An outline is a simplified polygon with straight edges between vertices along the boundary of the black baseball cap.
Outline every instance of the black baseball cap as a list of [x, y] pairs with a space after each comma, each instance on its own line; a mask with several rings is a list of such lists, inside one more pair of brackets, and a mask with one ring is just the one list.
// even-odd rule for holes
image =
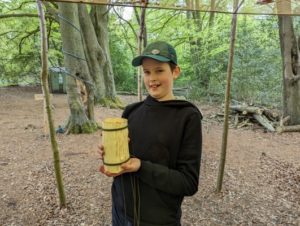
[[136, 67], [142, 65], [142, 62], [144, 58], [151, 58], [158, 61], [163, 62], [171, 62], [177, 65], [177, 55], [175, 50], [174, 47], [166, 42], [162, 41], [157, 41], [148, 45], [144, 50], [140, 56], [135, 57], [132, 61], [132, 65]]

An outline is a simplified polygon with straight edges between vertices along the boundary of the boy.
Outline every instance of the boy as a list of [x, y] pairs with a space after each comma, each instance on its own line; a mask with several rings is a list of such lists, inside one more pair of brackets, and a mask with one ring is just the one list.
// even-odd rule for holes
[[[122, 165], [123, 171], [118, 174], [113, 174], [104, 170], [102, 165], [99, 170], [105, 175], [114, 177], [112, 188], [112, 216], [113, 226], [130, 226], [134, 225], [147, 226], [180, 226], [181, 212], [181, 206], [184, 196], [190, 196], [197, 192], [202, 144], [201, 120], [202, 116], [198, 109], [192, 104], [186, 101], [176, 99], [173, 93], [173, 81], [180, 75], [180, 69], [177, 63], [177, 56], [174, 48], [166, 42], [158, 41], [148, 45], [141, 56], [134, 58], [132, 62], [132, 66], [142, 66], [144, 74], [144, 84], [149, 94], [144, 101], [127, 106], [121, 117], [128, 118], [130, 160]], [[101, 157], [105, 154], [102, 146], [100, 152]]]

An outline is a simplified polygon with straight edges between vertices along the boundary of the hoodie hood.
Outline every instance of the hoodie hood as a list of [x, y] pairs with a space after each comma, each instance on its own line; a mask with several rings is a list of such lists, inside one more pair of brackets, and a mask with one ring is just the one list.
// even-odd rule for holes
[[191, 107], [198, 111], [201, 115], [201, 118], [203, 118], [203, 116], [201, 112], [196, 105], [193, 104], [185, 100], [176, 100], [159, 101], [152, 97], [153, 96], [148, 95], [144, 101], [145, 104], [149, 106], [164, 106], [169, 107], [180, 108]]

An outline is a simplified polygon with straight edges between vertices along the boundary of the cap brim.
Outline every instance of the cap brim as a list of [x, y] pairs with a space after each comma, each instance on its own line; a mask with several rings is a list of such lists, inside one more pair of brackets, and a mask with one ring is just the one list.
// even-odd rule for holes
[[142, 62], [144, 58], [149, 58], [162, 62], [168, 62], [172, 61], [168, 58], [158, 55], [142, 55], [140, 56], [139, 56], [133, 59], [132, 61], [132, 65], [136, 67], [142, 65]]

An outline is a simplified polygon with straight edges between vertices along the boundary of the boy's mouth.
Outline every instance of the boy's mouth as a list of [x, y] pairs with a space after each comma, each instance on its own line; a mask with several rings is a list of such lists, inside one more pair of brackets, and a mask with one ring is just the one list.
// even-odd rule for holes
[[153, 89], [160, 87], [159, 86], [161, 85], [157, 83], [153, 83], [148, 86]]

